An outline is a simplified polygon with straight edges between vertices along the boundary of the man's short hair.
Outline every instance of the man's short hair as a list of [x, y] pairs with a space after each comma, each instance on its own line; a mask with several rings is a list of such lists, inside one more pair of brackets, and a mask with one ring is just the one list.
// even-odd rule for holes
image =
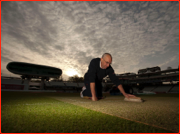
[[102, 56], [103, 59], [106, 55], [108, 55], [112, 58], [111, 54], [109, 53], [104, 53]]

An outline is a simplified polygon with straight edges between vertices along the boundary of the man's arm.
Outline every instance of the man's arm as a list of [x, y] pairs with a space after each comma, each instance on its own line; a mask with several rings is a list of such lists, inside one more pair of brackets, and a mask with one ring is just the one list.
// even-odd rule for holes
[[114, 84], [117, 85], [119, 86], [117, 86], [121, 93], [127, 98], [131, 97], [129, 96], [133, 96], [135, 95], [128, 94], [125, 92], [122, 86], [120, 81], [117, 76], [116, 76], [112, 67], [111, 67], [109, 71], [109, 76], [111, 80], [111, 82], [112, 80]]
[[96, 96], [95, 87], [95, 83], [90, 83], [90, 87], [92, 96], [92, 101], [97, 101], [98, 100]]
[[131, 97], [129, 96], [135, 96], [130, 94], [125, 93], [124, 89], [123, 89], [122, 85], [119, 85], [118, 88], [123, 95], [127, 98]]

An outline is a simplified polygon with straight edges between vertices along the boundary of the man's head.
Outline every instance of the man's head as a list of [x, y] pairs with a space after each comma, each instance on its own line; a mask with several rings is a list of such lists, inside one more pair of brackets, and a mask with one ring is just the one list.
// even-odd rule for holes
[[111, 54], [107, 53], [105, 53], [102, 55], [101, 62], [101, 67], [104, 69], [108, 68], [109, 66], [112, 62], [112, 58]]

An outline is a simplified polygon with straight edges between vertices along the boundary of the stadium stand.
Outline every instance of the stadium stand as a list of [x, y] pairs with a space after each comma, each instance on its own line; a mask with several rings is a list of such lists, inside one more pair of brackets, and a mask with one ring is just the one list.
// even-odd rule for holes
[[174, 85], [171, 90], [170, 89], [168, 93], [179, 93], [179, 85]]
[[44, 82], [45, 86], [45, 90], [55, 90], [59, 92], [64, 92], [65, 87], [66, 89], [66, 84], [65, 86], [64, 82], [60, 82], [56, 81], [48, 82], [46, 81]]
[[160, 86], [156, 87], [153, 91], [157, 93], [166, 93], [170, 90], [172, 89], [173, 85], [166, 85], [164, 86]]
[[84, 83], [78, 83], [78, 87], [81, 88], [84, 86]]
[[24, 80], [24, 81], [20, 79], [8, 79], [4, 78], [2, 79], [1, 80], [1, 91], [4, 90], [27, 90], [28, 88], [28, 80]]
[[133, 86], [133, 90], [134, 94], [138, 93], [138, 88], [134, 87]]
[[64, 87], [67, 86], [63, 83], [65, 82], [49, 82], [45, 81], [45, 85], [48, 86], [59, 86]]
[[157, 87], [153, 86], [149, 86], [151, 87], [144, 87], [143, 91], [152, 91]]
[[78, 86], [78, 84], [76, 83], [70, 82], [66, 82], [65, 84], [67, 88], [77, 88]]
[[1, 79], [1, 83], [6, 84], [22, 84], [22, 80], [20, 79]]
[[78, 92], [78, 84], [76, 83], [71, 82], [67, 82], [65, 83], [66, 87], [65, 92], [70, 93]]

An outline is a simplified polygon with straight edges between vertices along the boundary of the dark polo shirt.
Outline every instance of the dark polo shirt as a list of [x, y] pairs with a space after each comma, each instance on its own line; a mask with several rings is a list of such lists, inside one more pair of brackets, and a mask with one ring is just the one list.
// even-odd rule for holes
[[115, 75], [114, 70], [111, 66], [111, 65], [107, 68], [106, 69], [102, 69], [100, 66], [100, 58], [94, 58], [96, 59], [92, 59], [89, 65], [88, 70], [84, 77], [85, 84], [86, 83], [94, 83], [92, 82], [98, 83], [100, 82], [101, 83], [104, 77], [107, 77], [105, 76], [109, 75], [109, 77], [113, 83], [117, 86], [121, 84], [121, 83], [117, 76]]

